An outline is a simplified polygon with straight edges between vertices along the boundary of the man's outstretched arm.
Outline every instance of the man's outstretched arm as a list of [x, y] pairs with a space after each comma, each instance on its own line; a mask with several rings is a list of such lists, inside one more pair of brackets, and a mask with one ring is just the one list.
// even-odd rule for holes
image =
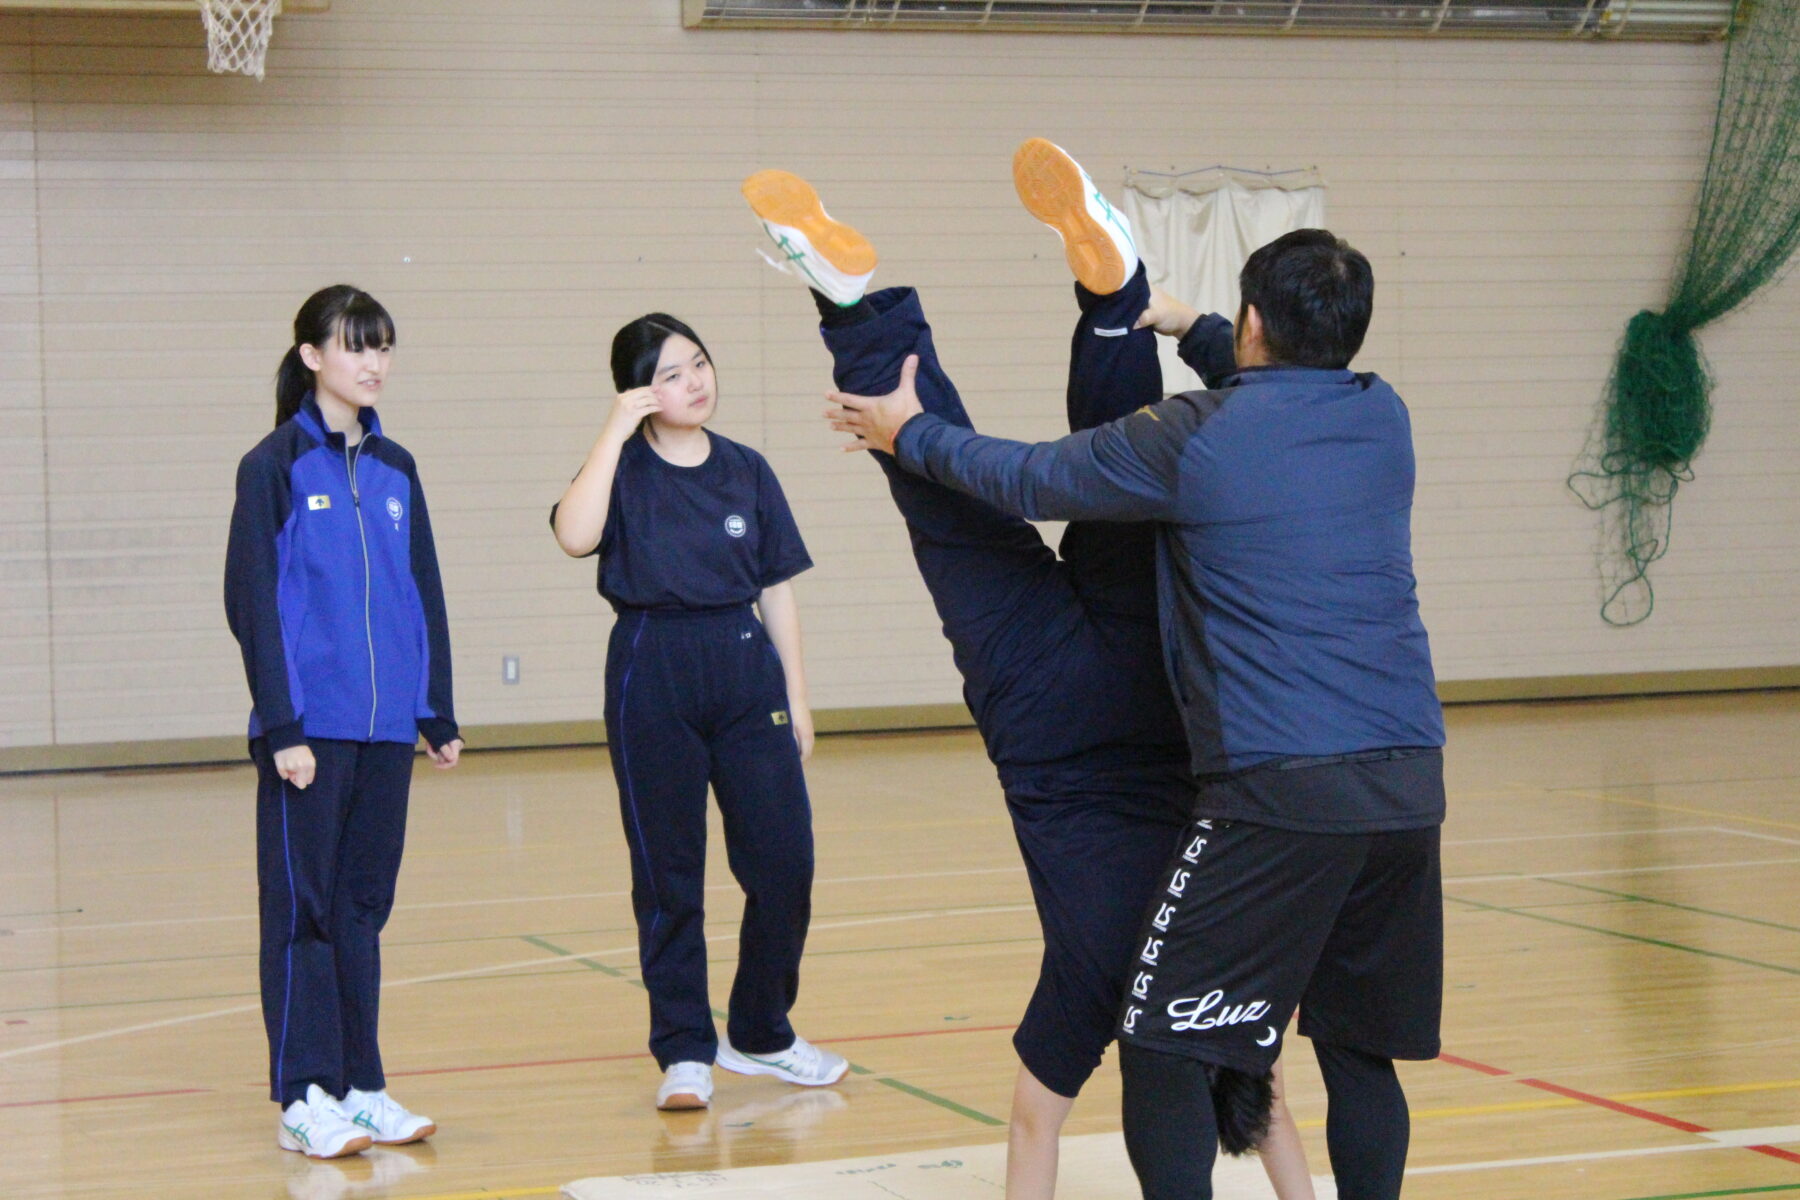
[[1108, 425], [1036, 445], [983, 436], [923, 413], [912, 387], [916, 359], [909, 359], [896, 392], [876, 398], [834, 392], [829, 398], [836, 407], [825, 414], [833, 428], [857, 437], [847, 450], [874, 449], [892, 453], [905, 469], [983, 500], [1004, 511], [1032, 519], [1167, 520], [1176, 519], [1180, 452], [1199, 422], [1189, 418], [1181, 405], [1147, 408]]

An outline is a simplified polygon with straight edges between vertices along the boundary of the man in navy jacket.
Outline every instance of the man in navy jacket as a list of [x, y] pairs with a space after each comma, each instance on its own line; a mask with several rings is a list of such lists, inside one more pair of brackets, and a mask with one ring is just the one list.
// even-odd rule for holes
[[1180, 339], [1181, 356], [1218, 387], [1176, 396], [1107, 425], [1034, 446], [983, 436], [921, 412], [907, 371], [897, 392], [876, 399], [836, 393], [834, 425], [921, 475], [1030, 519], [1158, 520], [1160, 609], [1165, 662], [1187, 732], [1199, 789], [1193, 823], [1153, 900], [1120, 1026], [1127, 1146], [1149, 1200], [1208, 1197], [1219, 1120], [1256, 1122], [1283, 1030], [1298, 1005], [1301, 1032], [1313, 1039], [1330, 1098], [1328, 1143], [1341, 1197], [1397, 1197], [1406, 1155], [1409, 1118], [1392, 1059], [1436, 1056], [1443, 972], [1438, 832], [1443, 816], [1442, 723], [1425, 631], [1418, 614], [1409, 543], [1414, 467], [1408, 412], [1381, 378], [1348, 370], [1369, 324], [1374, 280], [1366, 258], [1326, 230], [1300, 230], [1257, 251], [1243, 268], [1237, 327], [1158, 295], [1139, 323]]

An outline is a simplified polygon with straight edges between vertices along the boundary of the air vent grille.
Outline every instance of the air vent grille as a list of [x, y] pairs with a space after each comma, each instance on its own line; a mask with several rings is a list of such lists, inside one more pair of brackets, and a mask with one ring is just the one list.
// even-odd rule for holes
[[1210, 33], [1420, 36], [1487, 36], [1571, 39], [1710, 40], [1725, 37], [1731, 26], [1734, 0], [1423, 0], [1417, 3], [1383, 3], [1378, 0], [684, 0], [684, 18], [689, 27], [1071, 32]]

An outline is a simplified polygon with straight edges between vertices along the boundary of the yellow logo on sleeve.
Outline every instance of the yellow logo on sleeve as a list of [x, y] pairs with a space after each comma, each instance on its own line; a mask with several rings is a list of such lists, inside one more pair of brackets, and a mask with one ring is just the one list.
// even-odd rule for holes
[[329, 494], [308, 495], [307, 502], [308, 509], [313, 511], [329, 509], [331, 506]]

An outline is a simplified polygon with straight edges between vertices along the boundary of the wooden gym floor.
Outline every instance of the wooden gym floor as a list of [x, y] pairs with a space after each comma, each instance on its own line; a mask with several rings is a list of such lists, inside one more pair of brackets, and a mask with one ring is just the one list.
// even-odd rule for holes
[[[722, 1074], [712, 1114], [656, 1114], [622, 843], [604, 750], [474, 754], [452, 774], [419, 769], [399, 905], [385, 935], [384, 1045], [394, 1093], [441, 1125], [432, 1143], [320, 1167], [275, 1149], [257, 994], [252, 774], [247, 766], [0, 779], [0, 1197], [549, 1197], [573, 1179], [657, 1172], [705, 1172], [1000, 1143], [1014, 1065], [1008, 1037], [1033, 982], [1039, 949], [1029, 897], [991, 772], [970, 732], [825, 738], [811, 767], [820, 868], [797, 1027], [857, 1064], [841, 1087], [811, 1093]], [[1402, 1067], [1415, 1118], [1408, 1196], [1595, 1200], [1800, 1194], [1800, 692], [1451, 709], [1451, 815], [1445, 831], [1448, 967], [1443, 1060]], [[1116, 1146], [1118, 1080], [1109, 1058], [1070, 1120], [1071, 1148]], [[1323, 1096], [1303, 1038], [1289, 1049], [1290, 1100], [1321, 1174]], [[739, 897], [715, 852], [712, 923], [715, 997], [728, 989]]]

